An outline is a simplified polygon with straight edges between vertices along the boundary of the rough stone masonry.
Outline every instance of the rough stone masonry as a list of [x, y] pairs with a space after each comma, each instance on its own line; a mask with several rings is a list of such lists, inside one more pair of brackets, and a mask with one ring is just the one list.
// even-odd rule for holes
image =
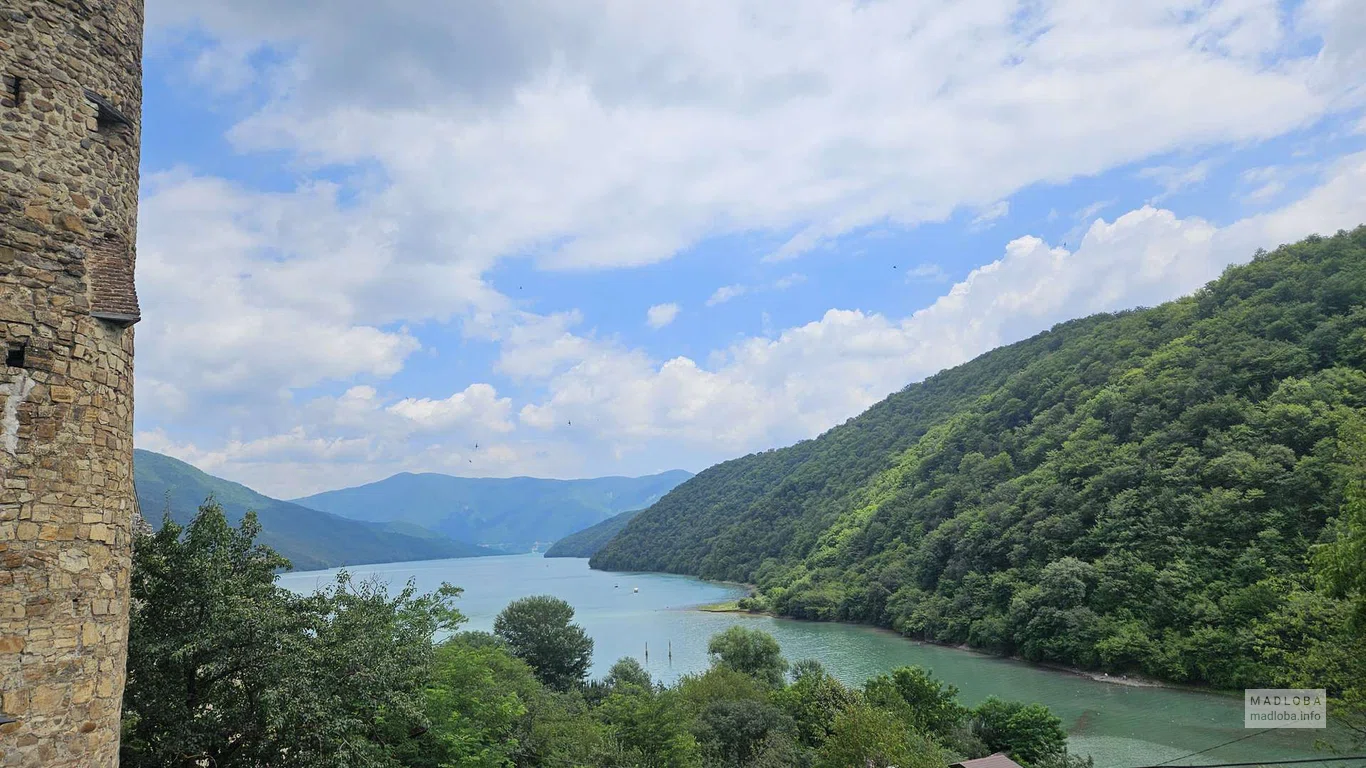
[[136, 507], [132, 476], [133, 324], [140, 317], [133, 282], [141, 93], [142, 0], [5, 0], [0, 6], [0, 609], [0, 767], [111, 768], [117, 765], [121, 700], [125, 674], [132, 522]]

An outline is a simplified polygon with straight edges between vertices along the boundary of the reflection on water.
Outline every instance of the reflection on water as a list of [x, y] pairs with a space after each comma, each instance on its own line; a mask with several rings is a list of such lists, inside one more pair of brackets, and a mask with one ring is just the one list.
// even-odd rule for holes
[[[1155, 688], [1128, 687], [967, 651], [912, 642], [884, 630], [850, 625], [806, 622], [738, 614], [713, 614], [689, 609], [694, 606], [734, 599], [742, 593], [738, 589], [679, 576], [591, 571], [583, 559], [547, 559], [535, 554], [351, 567], [355, 578], [377, 577], [397, 586], [412, 578], [419, 590], [430, 591], [445, 581], [465, 589], [458, 607], [469, 618], [468, 629], [490, 630], [495, 616], [510, 600], [533, 594], [553, 594], [574, 605], [577, 620], [595, 640], [593, 674], [602, 674], [618, 657], [631, 656], [642, 662], [655, 678], [667, 682], [707, 667], [706, 647], [709, 636], [739, 622], [775, 635], [788, 659], [816, 658], [845, 683], [858, 686], [869, 677], [909, 663], [924, 666], [959, 689], [963, 703], [973, 705], [990, 695], [1044, 703], [1065, 721], [1074, 752], [1093, 755], [1098, 768], [1123, 768], [1161, 763], [1244, 736], [1242, 698]], [[1206, 763], [1312, 757], [1314, 740], [1324, 732], [1280, 728], [1175, 764], [1194, 765]], [[300, 592], [330, 583], [335, 570], [283, 575], [281, 585]]]

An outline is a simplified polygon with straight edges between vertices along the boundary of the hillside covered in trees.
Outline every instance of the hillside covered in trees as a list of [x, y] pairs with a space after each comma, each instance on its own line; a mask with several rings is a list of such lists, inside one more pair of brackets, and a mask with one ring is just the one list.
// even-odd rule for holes
[[1315, 546], [1333, 541], [1347, 486], [1363, 471], [1354, 439], [1366, 400], [1366, 226], [1331, 238], [1312, 237], [1235, 267], [1194, 295], [1155, 307], [1071, 321], [910, 386], [816, 439], [719, 464], [685, 483], [637, 517], [591, 560], [596, 569], [668, 571], [758, 584], [756, 607], [800, 618], [865, 622], [894, 628], [906, 635], [1047, 661], [1233, 687], [1312, 678], [1332, 688], [1363, 655], [1362, 632], [1349, 630], [1349, 604], [1314, 588]]
[[586, 558], [591, 557], [601, 549], [635, 517], [642, 510], [632, 510], [619, 514], [601, 522], [571, 534], [555, 542], [545, 553], [545, 557], [569, 557]]

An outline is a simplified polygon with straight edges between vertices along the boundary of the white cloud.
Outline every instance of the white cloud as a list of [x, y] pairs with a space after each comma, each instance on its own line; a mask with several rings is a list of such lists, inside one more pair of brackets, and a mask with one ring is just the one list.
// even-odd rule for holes
[[1311, 123], [1341, 97], [1338, 72], [1355, 62], [1350, 38], [1329, 36], [1336, 49], [1267, 65], [1290, 34], [1270, 3], [1190, 4], [1177, 14], [1165, 3], [1135, 2], [1106, 15], [1071, 0], [1033, 5], [1022, 15], [1016, 4], [985, 0], [903, 3], [677, 4], [649, 9], [602, 2], [440, 3], [424, 0], [379, 5], [352, 0], [216, 3], [209, 0], [161, 0], [148, 10], [156, 26], [193, 21], [232, 51], [249, 44], [271, 45], [288, 60], [267, 71], [271, 99], [232, 133], [240, 148], [289, 150], [320, 164], [377, 164], [389, 185], [378, 195], [391, 210], [409, 210], [439, 232], [432, 235], [477, 261], [530, 250], [545, 265], [564, 268], [636, 265], [658, 261], [707, 236], [738, 231], [796, 232], [774, 255], [794, 256], [861, 227], [942, 219], [959, 207], [987, 207], [1031, 183], [1060, 181], [1194, 144], [1257, 140]]
[[401, 251], [392, 241], [393, 222], [373, 208], [343, 209], [334, 186], [319, 184], [280, 194], [248, 192], [224, 182], [178, 171], [149, 177], [140, 209], [138, 287], [147, 315], [139, 327], [139, 388], [147, 395], [138, 401], [158, 410], [164, 401], [172, 410], [201, 402], [201, 397], [256, 395], [364, 375], [383, 379], [397, 373], [420, 344], [400, 322], [447, 316], [454, 310], [502, 304], [478, 277], [481, 266], [454, 260], [439, 264], [424, 262], [422, 252]]
[[512, 436], [511, 398], [499, 397], [493, 387], [480, 382], [446, 398], [394, 398], [364, 384], [352, 387], [336, 397], [318, 397], [289, 412], [296, 425], [279, 432], [266, 430], [254, 436], [210, 440], [208, 448], [193, 440], [174, 436], [162, 428], [139, 431], [134, 439], [138, 447], [177, 457], [206, 471], [245, 483], [257, 490], [283, 499], [315, 492], [377, 480], [400, 471], [436, 471], [462, 475], [507, 476], [537, 470], [552, 474], [574, 464], [566, 446], [537, 444]]
[[441, 400], [434, 400], [427, 398], [406, 398], [389, 406], [385, 410], [406, 419], [420, 429], [434, 431], [448, 431], [456, 427], [475, 425], [496, 432], [510, 432], [514, 427], [509, 421], [511, 398], [499, 398], [495, 389], [486, 383], [471, 384], [463, 391]]
[[975, 229], [982, 229], [987, 227], [996, 221], [1008, 215], [1010, 208], [1009, 202], [1005, 200], [1001, 200], [983, 209], [972, 221], [970, 226]]
[[706, 301], [706, 306], [713, 306], [727, 302], [748, 292], [748, 287], [738, 284], [719, 286]]
[[1167, 165], [1142, 168], [1138, 174], [1139, 178], [1151, 179], [1163, 187], [1163, 193], [1155, 197], [1154, 201], [1160, 200], [1185, 189], [1201, 184], [1207, 179], [1213, 166], [1213, 160], [1206, 159], [1187, 166], [1177, 166]]
[[1330, 97], [1338, 108], [1358, 108], [1366, 104], [1366, 82], [1360, 75], [1366, 68], [1366, 16], [1359, 0], [1308, 0], [1300, 11], [1298, 22], [1306, 33], [1322, 35], [1323, 48], [1318, 57], [1319, 61], [1313, 73], [1314, 86]]
[[734, 284], [722, 286], [715, 290], [705, 303], [709, 307], [718, 305], [747, 294], [771, 291], [784, 291], [806, 282], [807, 276], [801, 273], [790, 273], [773, 281], [772, 283], [755, 285]]
[[646, 316], [647, 323], [651, 328], [658, 329], [668, 325], [674, 321], [680, 312], [680, 308], [678, 304], [674, 303], [668, 303], [651, 306], [647, 311]]
[[203, 450], [192, 443], [178, 442], [161, 430], [137, 433], [136, 442], [140, 448], [170, 455], [190, 463], [207, 472], [213, 473], [233, 465], [253, 464], [261, 462], [318, 463], [344, 463], [367, 458], [372, 443], [366, 438], [332, 439], [309, 436], [301, 426], [284, 433], [275, 434], [248, 441], [230, 440], [217, 449]]
[[572, 426], [622, 447], [671, 439], [715, 458], [807, 438], [857, 413], [907, 383], [1077, 316], [1159, 303], [1191, 291], [1217, 276], [1227, 265], [1248, 260], [1255, 249], [1356, 225], [1366, 207], [1366, 152], [1341, 161], [1324, 184], [1298, 203], [1220, 228], [1198, 218], [1181, 218], [1169, 211], [1146, 206], [1109, 221], [1096, 221], [1073, 252], [1028, 235], [1009, 242], [1001, 259], [977, 269], [930, 306], [900, 320], [857, 311], [831, 310], [818, 320], [783, 332], [776, 338], [749, 338], [720, 351], [704, 366], [684, 356], [657, 363], [640, 352], [608, 343], [595, 343], [594, 354], [549, 380], [549, 397], [520, 409], [523, 424], [559, 433]]
[[907, 281], [918, 281], [941, 282], [947, 280], [948, 276], [942, 267], [936, 264], [924, 263], [907, 270], [906, 277]]
[[572, 333], [570, 329], [582, 322], [581, 312], [575, 311], [544, 316], [521, 312], [500, 328], [493, 331], [489, 337], [500, 342], [500, 355], [494, 369], [516, 379], [543, 378], [591, 352], [592, 344], [590, 339]]
[[1115, 200], [1102, 200], [1090, 204], [1080, 209], [1073, 214], [1073, 218], [1077, 220], [1087, 221], [1103, 210], [1114, 204]]
[[1363, 213], [1366, 208], [1366, 151], [1339, 159], [1329, 168], [1322, 183], [1298, 200], [1277, 210], [1243, 220], [1227, 228], [1231, 238], [1255, 248], [1292, 242], [1312, 233], [1330, 234], [1340, 229], [1352, 228], [1362, 223]]
[[1293, 184], [1316, 176], [1325, 170], [1325, 164], [1314, 162], [1301, 162], [1293, 164], [1261, 166], [1247, 169], [1240, 173], [1238, 178], [1240, 190], [1238, 195], [1242, 202], [1255, 206], [1268, 204], [1274, 201]]
[[1268, 181], [1245, 195], [1241, 198], [1246, 202], [1259, 203], [1268, 201], [1284, 191], [1285, 187], [1284, 183], [1279, 181]]

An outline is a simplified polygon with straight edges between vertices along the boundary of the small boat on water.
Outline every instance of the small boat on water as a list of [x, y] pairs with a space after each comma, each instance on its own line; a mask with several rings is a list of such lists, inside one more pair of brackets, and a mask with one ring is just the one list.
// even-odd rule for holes
[[638, 593], [640, 588], [636, 587], [632, 589], [634, 593]]

